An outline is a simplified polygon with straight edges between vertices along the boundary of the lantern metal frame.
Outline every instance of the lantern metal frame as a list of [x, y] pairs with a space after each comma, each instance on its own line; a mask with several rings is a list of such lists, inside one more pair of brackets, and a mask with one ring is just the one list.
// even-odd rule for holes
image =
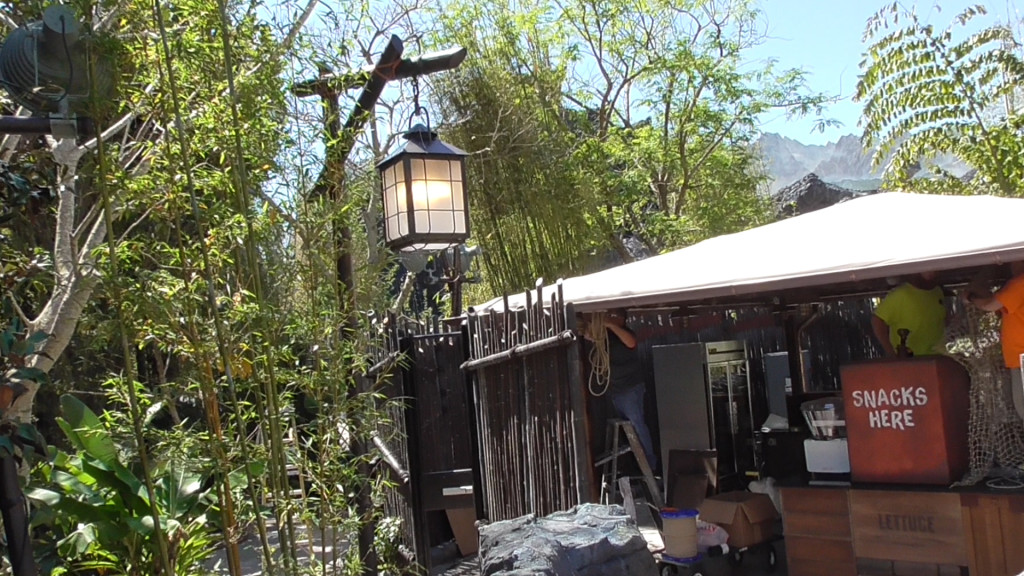
[[[377, 165], [381, 181], [381, 195], [384, 214], [384, 231], [385, 245], [390, 249], [403, 252], [442, 250], [463, 243], [470, 235], [468, 192], [465, 180], [465, 158], [468, 153], [439, 139], [429, 127], [429, 117], [426, 125], [418, 123], [404, 133], [405, 145]], [[432, 229], [435, 215], [442, 218], [451, 217], [451, 228], [439, 232]], [[448, 195], [445, 199], [430, 194], [438, 188], [430, 184], [447, 184]], [[439, 166], [439, 161], [446, 164], [447, 179], [431, 173], [431, 166]], [[448, 202], [445, 208], [431, 208], [431, 201], [437, 199]], [[455, 190], [457, 184], [461, 191]]]

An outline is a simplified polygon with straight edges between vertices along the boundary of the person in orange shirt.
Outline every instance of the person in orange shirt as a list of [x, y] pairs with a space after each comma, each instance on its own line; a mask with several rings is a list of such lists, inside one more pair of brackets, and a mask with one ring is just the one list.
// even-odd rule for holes
[[1011, 375], [1013, 400], [1017, 412], [1024, 418], [1024, 380], [1021, 369], [1021, 356], [1024, 352], [1024, 260], [1009, 264], [1012, 278], [1000, 289], [994, 293], [979, 295], [970, 291], [965, 291], [960, 298], [985, 311], [1000, 312], [1002, 320], [1000, 338], [1004, 362]]

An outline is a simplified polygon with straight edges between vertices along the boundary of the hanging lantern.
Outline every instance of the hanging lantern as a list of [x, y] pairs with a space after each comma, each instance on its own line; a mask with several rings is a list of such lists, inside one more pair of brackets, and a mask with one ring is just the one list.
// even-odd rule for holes
[[391, 249], [405, 252], [416, 251], [437, 251], [465, 242], [469, 235], [468, 199], [465, 184], [464, 159], [467, 153], [438, 139], [437, 134], [430, 130], [429, 125], [417, 124], [403, 135], [407, 141], [403, 147], [378, 164], [382, 185], [385, 226], [385, 244]]

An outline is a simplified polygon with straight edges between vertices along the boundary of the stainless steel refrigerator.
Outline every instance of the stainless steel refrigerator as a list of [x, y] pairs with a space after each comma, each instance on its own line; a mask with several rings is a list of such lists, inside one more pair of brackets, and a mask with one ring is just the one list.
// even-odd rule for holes
[[744, 341], [717, 342], [656, 346], [652, 348], [652, 355], [660, 431], [662, 462], [669, 462], [670, 450], [717, 450], [717, 488], [722, 491], [745, 488], [748, 481], [756, 478], [758, 469], [754, 447], [754, 424], [752, 416], [747, 351]]

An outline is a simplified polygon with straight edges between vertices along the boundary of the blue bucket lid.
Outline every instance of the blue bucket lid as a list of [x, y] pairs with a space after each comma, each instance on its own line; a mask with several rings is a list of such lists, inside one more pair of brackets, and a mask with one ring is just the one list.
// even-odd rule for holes
[[693, 518], [698, 516], [698, 510], [694, 509], [663, 508], [659, 511], [662, 518], [678, 519], [687, 518]]
[[689, 565], [694, 564], [698, 562], [702, 559], [703, 555], [699, 553], [695, 556], [687, 558], [683, 558], [675, 557], [663, 554], [661, 556], [663, 560], [671, 564], [684, 565]]

